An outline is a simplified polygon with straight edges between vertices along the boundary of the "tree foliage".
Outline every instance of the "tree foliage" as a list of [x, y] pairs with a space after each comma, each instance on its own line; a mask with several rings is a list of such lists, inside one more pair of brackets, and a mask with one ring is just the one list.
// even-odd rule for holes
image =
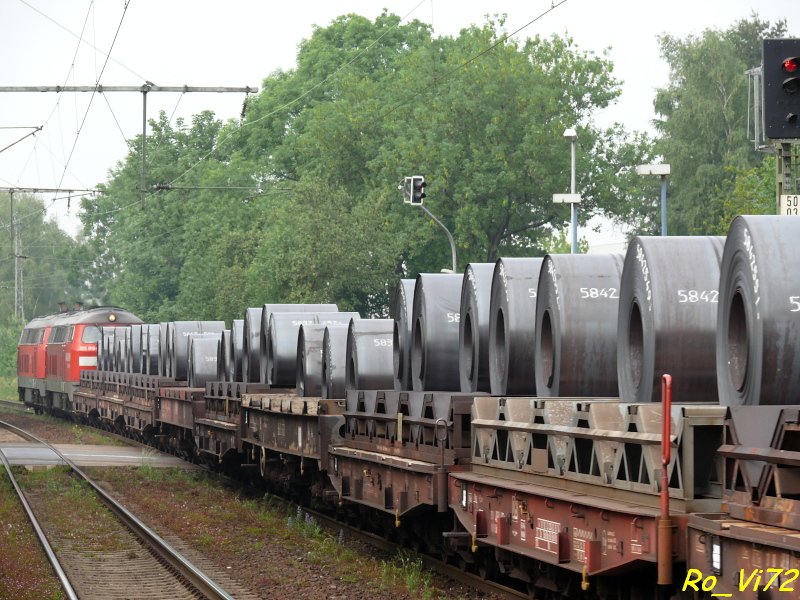
[[[20, 284], [23, 294], [23, 314], [27, 319], [57, 312], [59, 303], [92, 302], [92, 298], [86, 292], [81, 276], [83, 265], [78, 243], [61, 230], [54, 222], [45, 220], [45, 205], [39, 198], [25, 194], [15, 193], [13, 197], [14, 207], [14, 221], [19, 226], [19, 261], [21, 265], [22, 277]], [[16, 372], [16, 345], [24, 323], [14, 316], [15, 270], [13, 231], [11, 223], [11, 196], [2, 193], [0, 204], [9, 208], [0, 214], [0, 305], [0, 375], [10, 375]]]
[[[646, 211], [630, 208], [641, 192], [626, 170], [651, 156], [648, 138], [627, 135], [619, 126], [602, 132], [592, 124], [591, 115], [615, 100], [620, 90], [607, 57], [579, 50], [572, 39], [556, 36], [515, 41], [506, 38], [501, 19], [466, 28], [458, 36], [433, 38], [429, 25], [385, 13], [373, 21], [348, 14], [317, 30], [299, 46], [296, 69], [270, 74], [242, 123], [222, 124], [206, 113], [173, 126], [161, 114], [148, 138], [148, 183], [177, 182], [173, 189], [150, 195], [143, 210], [138, 206], [139, 142], [134, 139], [127, 160], [115, 169], [103, 196], [85, 201], [85, 233], [93, 249], [99, 289], [149, 320], [184, 318], [225, 318], [266, 301], [329, 301], [366, 314], [385, 314], [389, 291], [398, 278], [450, 266], [450, 250], [444, 234], [421, 212], [403, 204], [396, 188], [403, 175], [425, 174], [429, 181], [427, 205], [450, 228], [457, 242], [461, 269], [467, 261], [492, 261], [499, 256], [544, 253], [569, 219], [568, 210], [551, 202], [552, 193], [569, 190], [569, 148], [561, 135], [568, 125], [579, 129], [578, 166], [582, 221], [598, 214], [636, 221], [646, 220]], [[205, 191], [203, 187], [254, 186], [255, 191]]]
[[[772, 25], [754, 15], [749, 19], [739, 21], [727, 30], [707, 29], [700, 36], [690, 35], [683, 40], [667, 34], [660, 37], [661, 51], [670, 68], [670, 84], [657, 92], [654, 105], [661, 118], [655, 123], [661, 135], [656, 149], [672, 167], [670, 193], [670, 230], [679, 234], [708, 234], [725, 233], [729, 222], [724, 207], [726, 199], [733, 189], [737, 174], [746, 172], [757, 166], [762, 160], [747, 137], [748, 101], [748, 85], [747, 70], [761, 63], [761, 39], [782, 36], [786, 30], [785, 20]], [[744, 212], [753, 212], [748, 205], [739, 205]]]

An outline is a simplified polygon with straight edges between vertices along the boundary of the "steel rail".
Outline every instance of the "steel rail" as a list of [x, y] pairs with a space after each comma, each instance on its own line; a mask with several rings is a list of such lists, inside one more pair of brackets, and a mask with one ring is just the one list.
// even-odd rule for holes
[[53, 446], [47, 442], [11, 424], [0, 420], [0, 426], [4, 427], [18, 435], [46, 446], [58, 456], [69, 468], [86, 482], [109, 508], [123, 523], [130, 530], [149, 547], [177, 573], [184, 578], [199, 592], [210, 600], [234, 600], [231, 596], [220, 586], [184, 557], [167, 542], [108, 494], [74, 463]]
[[29, 520], [46, 555], [60, 582], [66, 597], [72, 600], [77, 600], [78, 598], [68, 578], [47, 539], [26, 498], [16, 479], [13, 474], [10, 463], [2, 450], [0, 450], [0, 459], [26, 513]]

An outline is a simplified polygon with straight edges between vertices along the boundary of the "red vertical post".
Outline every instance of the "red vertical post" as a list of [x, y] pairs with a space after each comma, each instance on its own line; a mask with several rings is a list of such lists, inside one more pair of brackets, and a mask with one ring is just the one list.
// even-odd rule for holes
[[669, 374], [663, 374], [662, 379], [662, 456], [661, 501], [661, 513], [658, 523], [658, 542], [657, 551], [658, 585], [672, 585], [672, 535], [673, 525], [670, 517], [669, 496], [669, 480], [668, 469], [671, 458], [671, 389], [672, 379]]

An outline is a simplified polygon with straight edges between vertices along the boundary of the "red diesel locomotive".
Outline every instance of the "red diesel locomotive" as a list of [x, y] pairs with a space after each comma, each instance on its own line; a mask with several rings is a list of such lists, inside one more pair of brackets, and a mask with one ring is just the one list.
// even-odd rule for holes
[[97, 343], [100, 338], [100, 327], [139, 324], [141, 320], [130, 312], [116, 307], [98, 307], [84, 310], [69, 311], [36, 318], [29, 322], [22, 331], [18, 348], [18, 393], [21, 401], [35, 406], [68, 410], [73, 391], [80, 379], [80, 371], [97, 369]]

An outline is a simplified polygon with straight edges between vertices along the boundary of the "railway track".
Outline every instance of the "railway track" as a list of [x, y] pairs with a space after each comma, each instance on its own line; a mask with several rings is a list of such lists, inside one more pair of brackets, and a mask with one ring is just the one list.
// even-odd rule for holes
[[[448, 564], [429, 555], [419, 554], [426, 568], [454, 581], [480, 591], [507, 598], [529, 598], [527, 594], [499, 583], [493, 582], [453, 565]], [[364, 531], [323, 513], [306, 508], [304, 512], [312, 516], [322, 525], [334, 531], [342, 529], [351, 537], [357, 539], [389, 553], [395, 553], [404, 549], [402, 546], [369, 532]], [[104, 434], [113, 436], [127, 443], [146, 446], [133, 438], [102, 429]], [[19, 403], [11, 401], [0, 401], [0, 407], [7, 407], [25, 411], [24, 406]], [[36, 437], [11, 426], [8, 430], [19, 431], [18, 435], [32, 441], [41, 442]], [[5, 428], [6, 424], [0, 421], [0, 426]], [[292, 503], [287, 499], [283, 499], [288, 505]]]
[[132, 593], [138, 598], [206, 598], [210, 600], [233, 598], [227, 592], [92, 481], [87, 475], [49, 444], [25, 431], [0, 420], [1, 427], [26, 440], [41, 444], [57, 454], [70, 470], [69, 474], [84, 481], [118, 520], [119, 528], [113, 534], [115, 551], [99, 551], [90, 546], [76, 544], [70, 531], [55, 527], [42, 527], [35, 517], [37, 501], [35, 495], [29, 498], [22, 492], [2, 451], [0, 455], [13, 484], [17, 491], [69, 598], [130, 598]]

